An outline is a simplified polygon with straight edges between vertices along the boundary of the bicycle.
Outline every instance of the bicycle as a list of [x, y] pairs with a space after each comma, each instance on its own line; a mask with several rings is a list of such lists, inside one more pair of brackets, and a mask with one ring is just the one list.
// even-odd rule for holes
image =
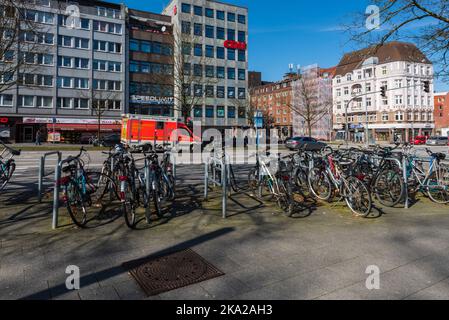
[[368, 217], [372, 209], [372, 201], [371, 194], [367, 187], [361, 180], [354, 176], [351, 168], [355, 162], [338, 151], [333, 151], [315, 163], [315, 167], [310, 170], [308, 179], [311, 192], [317, 198], [324, 201], [329, 201], [335, 191], [344, 199], [347, 205], [354, 215], [364, 217]]
[[15, 171], [16, 167], [14, 156], [21, 156], [21, 150], [16, 150], [5, 145], [4, 143], [0, 142], [4, 149], [0, 154], [0, 191], [3, 191], [11, 179]]
[[80, 157], [88, 151], [82, 148], [77, 156], [66, 158], [66, 166], [61, 169], [65, 176], [60, 179], [57, 183], [63, 188], [63, 198], [70, 216], [74, 224], [81, 228], [85, 228], [88, 222], [92, 220], [93, 216], [93, 207], [100, 208], [100, 213], [104, 212], [106, 207], [119, 197], [116, 191], [117, 189], [114, 182], [110, 177], [99, 172], [90, 172], [85, 170], [84, 166], [84, 162]]

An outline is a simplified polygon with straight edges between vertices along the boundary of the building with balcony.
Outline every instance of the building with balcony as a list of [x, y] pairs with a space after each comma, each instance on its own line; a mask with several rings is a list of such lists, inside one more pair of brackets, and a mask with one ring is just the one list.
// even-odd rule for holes
[[186, 118], [190, 117], [197, 121], [201, 121], [204, 127], [227, 128], [247, 125], [246, 113], [248, 102], [248, 12], [247, 8], [210, 0], [172, 0], [163, 11], [163, 15], [171, 15], [174, 28], [174, 76], [175, 116]]
[[53, 130], [59, 132], [63, 142], [79, 142], [83, 134], [93, 134], [97, 132], [99, 121], [103, 132], [118, 132], [120, 128], [120, 118], [125, 109], [125, 11], [123, 6], [102, 1], [80, 0], [76, 1], [30, 0], [30, 9], [24, 13], [24, 17], [36, 25], [39, 32], [22, 29], [18, 41], [19, 45], [12, 48], [15, 61], [9, 61], [14, 64], [20, 59], [26, 61], [14, 75], [17, 79], [12, 86], [0, 93], [0, 114], [7, 122], [10, 140], [20, 142], [32, 142], [35, 138], [38, 129], [44, 134]]
[[[371, 47], [345, 54], [337, 67], [333, 83], [333, 96], [334, 130], [338, 139], [345, 139], [345, 127], [346, 121], [349, 126], [350, 140], [360, 142], [365, 140], [367, 129], [370, 141], [409, 141], [413, 136], [422, 135], [431, 135], [434, 129], [433, 66], [429, 60], [414, 44], [401, 42], [389, 42], [380, 47]], [[381, 96], [381, 87], [386, 87], [386, 97]], [[424, 89], [426, 81], [429, 83], [429, 93]]]

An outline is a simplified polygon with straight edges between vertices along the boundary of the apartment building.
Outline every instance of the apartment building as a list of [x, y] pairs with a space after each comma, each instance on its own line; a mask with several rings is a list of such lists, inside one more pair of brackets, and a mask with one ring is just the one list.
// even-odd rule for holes
[[[248, 52], [247, 48], [248, 38], [248, 12], [247, 8], [210, 0], [172, 0], [163, 11], [163, 14], [171, 16], [174, 27], [174, 45], [175, 83], [174, 89], [175, 101], [175, 116], [182, 117], [190, 116], [194, 121], [201, 121], [204, 127], [226, 128], [247, 125], [246, 112], [248, 101]], [[181, 68], [183, 72], [177, 72]]]
[[[111, 132], [120, 131], [120, 119], [125, 107], [125, 31], [125, 11], [123, 6], [100, 1], [84, 0], [73, 1], [31, 0], [33, 4], [32, 9], [26, 10], [24, 17], [39, 26], [39, 33], [21, 30], [19, 42], [32, 44], [36, 52], [29, 51], [17, 52], [15, 56], [24, 60], [29, 67], [24, 67], [16, 74], [18, 78], [17, 84], [0, 94], [0, 115], [8, 122], [10, 139], [19, 142], [32, 142], [38, 129], [44, 133], [54, 130], [61, 134], [61, 141], [78, 142], [83, 134], [96, 132], [100, 121], [102, 131]], [[16, 51], [24, 46], [17, 46]]]
[[250, 99], [251, 107], [255, 110], [260, 110], [265, 114], [265, 118], [272, 121], [272, 126], [278, 130], [279, 137], [284, 138], [291, 136], [293, 131], [292, 124], [292, 109], [293, 83], [299, 76], [295, 73], [287, 73], [281, 81], [257, 86], [250, 89]]
[[435, 129], [436, 135], [449, 136], [449, 92], [440, 92], [434, 94], [434, 104], [435, 108], [434, 111]]
[[[337, 138], [344, 139], [346, 117], [349, 125], [350, 139], [354, 141], [365, 141], [365, 130], [368, 130], [370, 141], [407, 141], [417, 135], [431, 135], [435, 127], [433, 118], [434, 112], [433, 85], [434, 72], [432, 64], [429, 60], [414, 44], [401, 42], [390, 42], [378, 48], [372, 47], [345, 54], [338, 66], [333, 80], [334, 122], [334, 128]], [[380, 93], [381, 87], [387, 87], [385, 98]], [[426, 81], [429, 85], [429, 93], [425, 88]]]

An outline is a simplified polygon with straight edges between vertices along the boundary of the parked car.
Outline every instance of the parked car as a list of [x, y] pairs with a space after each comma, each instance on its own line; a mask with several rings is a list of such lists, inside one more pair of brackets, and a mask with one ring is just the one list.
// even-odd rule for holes
[[306, 150], [309, 151], [315, 151], [320, 150], [326, 147], [327, 145], [326, 143], [318, 141], [316, 139], [308, 137], [301, 137], [297, 136], [286, 140], [285, 145], [289, 150], [298, 150], [306, 145]]
[[86, 134], [82, 134], [80, 138], [80, 143], [83, 144], [92, 144], [96, 136], [96, 135], [88, 133]]
[[101, 138], [99, 142], [97, 141], [94, 142], [94, 145], [99, 145], [105, 147], [112, 147], [116, 145], [121, 143], [121, 135], [116, 133], [108, 135], [101, 137]]
[[449, 142], [449, 138], [447, 137], [437, 136], [433, 136], [435, 137], [431, 137], [427, 140], [426, 144], [430, 146], [447, 146]]
[[413, 139], [415, 140], [411, 139], [410, 143], [414, 145], [425, 145], [427, 141], [427, 137], [425, 136], [417, 136]]

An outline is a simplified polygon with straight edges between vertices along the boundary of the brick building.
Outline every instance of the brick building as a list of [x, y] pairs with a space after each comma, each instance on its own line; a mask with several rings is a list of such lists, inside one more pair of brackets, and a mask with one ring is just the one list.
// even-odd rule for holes
[[434, 114], [435, 126], [435, 130], [438, 135], [449, 136], [449, 92], [434, 93], [434, 99], [435, 109]]

